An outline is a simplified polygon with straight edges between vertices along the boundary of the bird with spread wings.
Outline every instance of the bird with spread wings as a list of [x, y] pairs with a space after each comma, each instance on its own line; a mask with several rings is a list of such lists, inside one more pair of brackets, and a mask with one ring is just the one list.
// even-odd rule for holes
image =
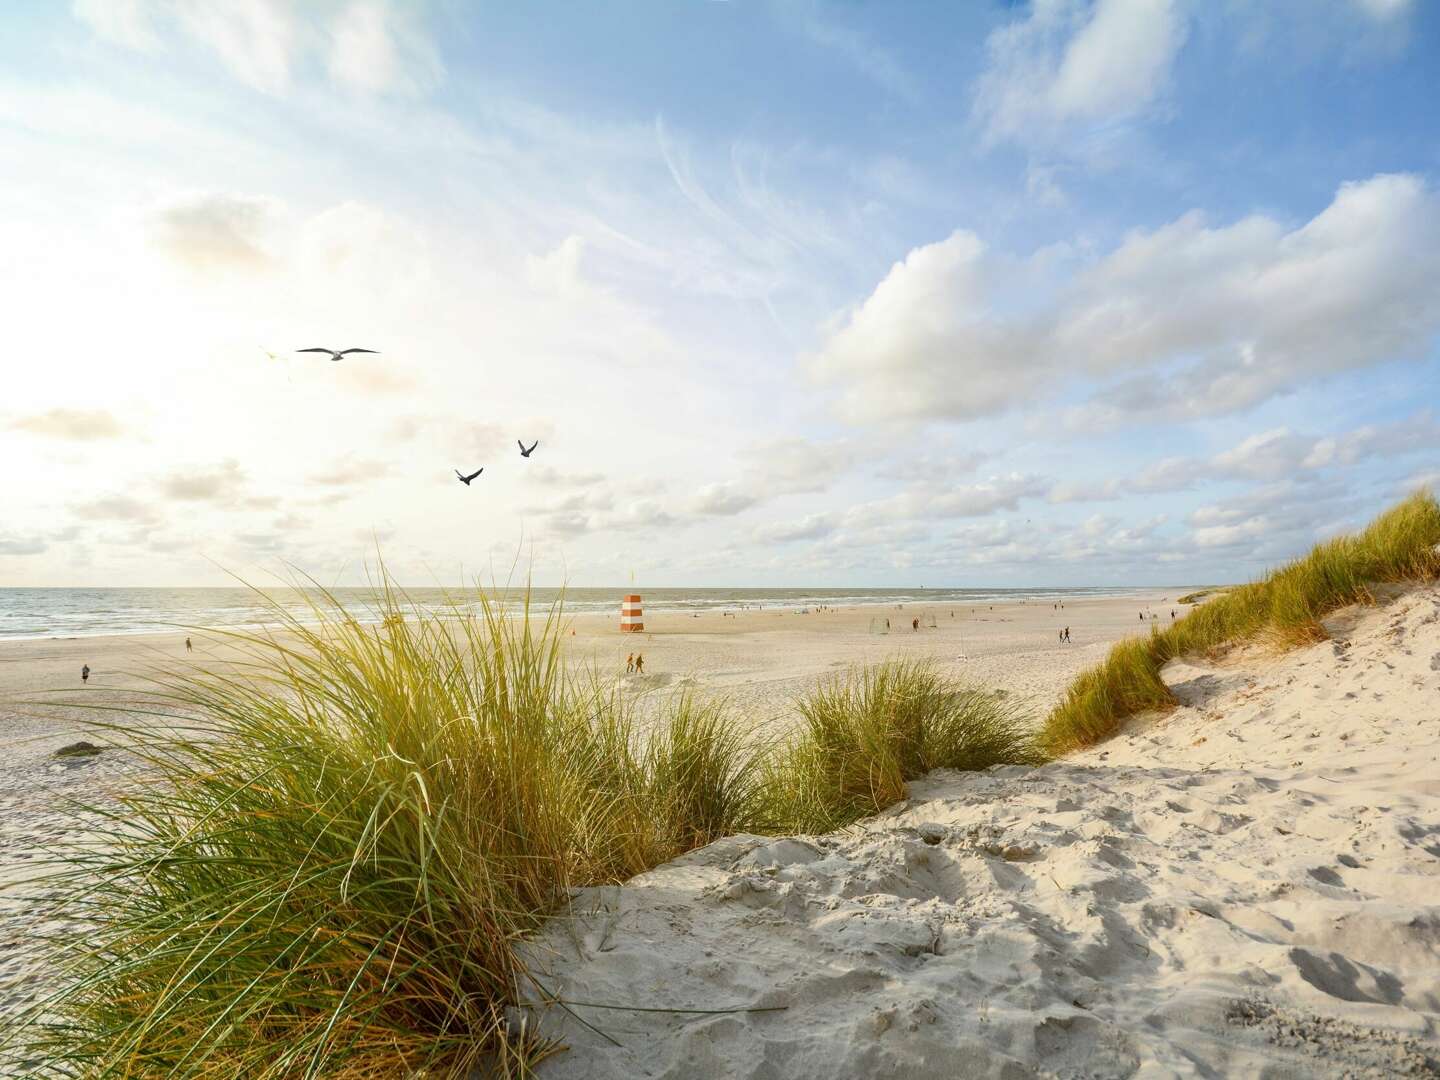
[[378, 354], [379, 351], [362, 348], [349, 348], [339, 351], [327, 348], [316, 347], [296, 350], [297, 352], [318, 353], [327, 354], [333, 362], [339, 362], [344, 356], [356, 353], [365, 353]]

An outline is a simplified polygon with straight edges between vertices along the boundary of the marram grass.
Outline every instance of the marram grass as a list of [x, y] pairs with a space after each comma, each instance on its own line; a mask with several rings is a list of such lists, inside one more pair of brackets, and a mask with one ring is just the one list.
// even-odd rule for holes
[[552, 1048], [529, 1036], [513, 1007], [529, 979], [515, 947], [547, 917], [563, 914], [570, 887], [619, 881], [723, 835], [740, 831], [791, 832], [849, 823], [905, 795], [905, 781], [932, 767], [974, 768], [1036, 758], [1023, 717], [991, 695], [949, 687], [926, 668], [898, 663], [861, 671], [802, 700], [804, 732], [788, 744], [754, 744], [720, 706], [678, 696], [641, 726], [622, 697], [597, 678], [569, 673], [560, 659], [559, 611], [508, 619], [486, 602], [439, 616], [413, 607], [386, 583], [364, 622], [322, 591], [304, 623], [274, 607], [278, 633], [227, 635], [234, 658], [210, 671], [166, 677], [122, 711], [148, 715], [144, 726], [118, 718], [95, 726], [146, 766], [112, 797], [78, 810], [73, 841], [47, 870], [37, 908], [59, 918], [51, 943], [62, 989], [0, 1035], [0, 1074], [42, 1077], [365, 1078], [523, 1075]]
[[989, 692], [952, 686], [926, 664], [912, 661], [892, 661], [853, 671], [820, 686], [798, 704], [803, 723], [798, 734], [767, 759], [764, 789], [772, 831], [823, 832], [847, 826], [906, 797], [906, 782], [937, 768], [980, 770], [996, 764], [1037, 764], [1043, 759], [1033, 741], [1033, 725], [1018, 707]]
[[67, 981], [63, 991], [9, 1035], [9, 1050], [27, 1075], [65, 1077], [417, 1077], [523, 1073], [545, 1050], [505, 1019], [523, 979], [514, 945], [577, 885], [618, 881], [740, 825], [752, 773], [744, 748], [683, 697], [662, 712], [649, 739], [639, 739], [622, 699], [561, 667], [556, 618], [506, 620], [492, 607], [446, 619], [405, 608], [402, 598], [386, 589], [379, 624], [364, 625], [332, 601], [322, 601], [310, 626], [274, 610], [284, 635], [232, 635], [239, 659], [215, 671], [166, 680], [134, 707], [175, 719], [141, 734], [106, 725], [148, 768], [114, 800], [88, 809], [86, 841], [69, 847], [44, 888], [73, 929], [54, 942]]
[[1304, 556], [1253, 583], [1228, 590], [1196, 608], [1164, 631], [1119, 642], [1101, 664], [1080, 674], [1047, 719], [1040, 739], [1046, 751], [1054, 755], [1095, 743], [1112, 735], [1127, 718], [1144, 711], [1172, 707], [1175, 701], [1159, 675], [1164, 664], [1177, 656], [1206, 652], [1237, 643], [1263, 639], [1283, 649], [1325, 639], [1322, 618], [1341, 607], [1371, 600], [1369, 585], [1440, 577], [1440, 506], [1428, 491], [1419, 491], [1382, 514], [1360, 533], [1321, 543]]

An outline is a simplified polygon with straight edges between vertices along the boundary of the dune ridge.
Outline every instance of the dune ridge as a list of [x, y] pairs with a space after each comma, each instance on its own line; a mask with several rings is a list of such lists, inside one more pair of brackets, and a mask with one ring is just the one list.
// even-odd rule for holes
[[[1374, 607], [1345, 608], [1324, 620], [1331, 638], [1280, 656], [1253, 648], [1216, 661], [1171, 661], [1161, 673], [1179, 707], [1129, 724], [1110, 742], [1034, 769], [1001, 766], [982, 773], [938, 772], [911, 785], [908, 800], [850, 830], [808, 838], [727, 837], [620, 885], [579, 891], [572, 919], [556, 919], [526, 954], [547, 990], [580, 1006], [518, 1010], [572, 1049], [542, 1064], [543, 1077], [816, 1076], [934, 1077], [1271, 1075], [1427, 1076], [1440, 1074], [1440, 704], [1440, 587], [1409, 589]], [[697, 1009], [774, 1008], [782, 1011], [704, 1015], [622, 1011], [624, 1006]]]

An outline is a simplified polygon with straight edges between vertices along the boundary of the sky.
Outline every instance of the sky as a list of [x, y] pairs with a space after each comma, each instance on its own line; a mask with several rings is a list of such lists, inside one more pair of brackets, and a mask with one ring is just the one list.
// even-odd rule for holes
[[[16, 0], [0, 11], [0, 586], [213, 585], [299, 570], [331, 583], [361, 581], [378, 558], [412, 586], [522, 577], [571, 586], [1011, 586], [1221, 583], [1249, 578], [1440, 477], [1440, 5], [1414, 0], [1065, 0], [869, 3], [852, 0], [635, 0], [621, 5], [400, 0]], [[299, 348], [376, 348], [336, 364]]]

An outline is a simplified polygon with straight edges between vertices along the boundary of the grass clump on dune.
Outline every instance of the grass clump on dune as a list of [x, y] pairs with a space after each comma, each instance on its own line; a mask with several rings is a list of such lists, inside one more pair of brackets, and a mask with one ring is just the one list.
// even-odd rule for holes
[[857, 670], [821, 686], [797, 703], [803, 722], [799, 735], [770, 758], [764, 785], [771, 831], [822, 832], [846, 826], [906, 797], [906, 782], [936, 768], [981, 769], [997, 764], [1033, 764], [1042, 760], [1033, 743], [1032, 728], [1018, 708], [985, 691], [953, 687], [922, 662], [892, 661]]
[[1103, 663], [1078, 675], [1047, 720], [1041, 738], [1046, 751], [1055, 754], [1092, 744], [1112, 735], [1128, 717], [1147, 710], [1171, 707], [1175, 701], [1159, 675], [1163, 665], [1177, 656], [1211, 651], [1228, 645], [1262, 639], [1284, 649], [1325, 639], [1322, 618], [1341, 607], [1371, 601], [1370, 584], [1433, 579], [1440, 575], [1440, 506], [1429, 492], [1421, 490], [1382, 514], [1360, 533], [1327, 541], [1261, 580], [1229, 590], [1197, 608], [1162, 632], [1116, 644]]
[[757, 769], [714, 712], [681, 698], [662, 711], [649, 736], [639, 737], [624, 701], [597, 683], [568, 676], [560, 660], [557, 618], [508, 620], [488, 604], [444, 618], [411, 609], [387, 587], [374, 624], [362, 623], [327, 597], [308, 626], [274, 608], [284, 635], [230, 635], [238, 660], [214, 671], [170, 678], [128, 709], [167, 721], [146, 735], [104, 725], [149, 768], [85, 818], [86, 838], [63, 850], [39, 901], [82, 929], [56, 933], [65, 986], [0, 1040], [0, 1060], [24, 1061], [23, 1074], [41, 1077], [376, 1077], [521, 1073], [546, 1050], [506, 1021], [526, 974], [515, 959], [518, 940], [561, 905], [570, 886], [619, 881], [747, 823]]

